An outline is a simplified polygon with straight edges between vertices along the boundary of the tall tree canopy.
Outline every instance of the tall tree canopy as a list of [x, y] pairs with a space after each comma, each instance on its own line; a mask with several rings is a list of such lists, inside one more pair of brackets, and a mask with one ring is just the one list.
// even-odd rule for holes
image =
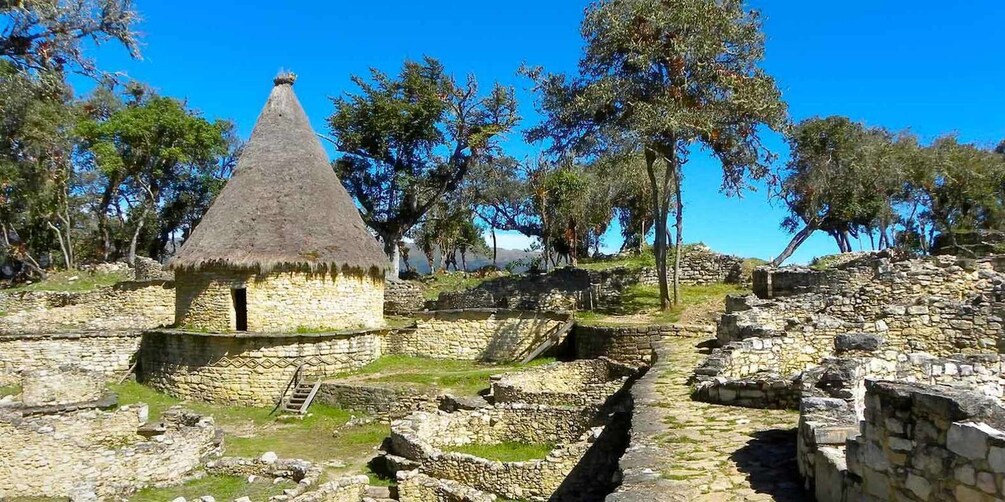
[[6, 22], [0, 33], [0, 57], [12, 63], [15, 67], [24, 72], [77, 71], [94, 76], [101, 74], [93, 59], [84, 54], [84, 42], [99, 44], [115, 41], [126, 48], [133, 57], [140, 57], [139, 45], [133, 26], [139, 19], [131, 0], [0, 0], [0, 14]]
[[496, 84], [488, 94], [480, 95], [477, 81], [471, 76], [462, 84], [446, 73], [442, 65], [434, 59], [426, 57], [422, 62], [406, 61], [396, 78], [372, 68], [370, 81], [354, 75], [353, 81], [360, 89], [360, 93], [332, 99], [335, 110], [328, 120], [336, 146], [342, 156], [334, 162], [334, 167], [347, 190], [358, 202], [363, 219], [380, 237], [391, 262], [393, 275], [398, 273], [398, 242], [446, 194], [456, 190], [471, 167], [497, 153], [499, 139], [516, 125], [519, 119], [513, 90]]
[[[737, 0], [598, 0], [589, 6], [581, 29], [587, 47], [579, 63], [579, 76], [571, 79], [561, 75], [545, 75], [539, 70], [529, 70], [541, 95], [541, 107], [548, 119], [529, 133], [530, 139], [552, 139], [554, 152], [587, 155], [611, 151], [643, 155], [651, 190], [656, 227], [655, 248], [663, 309], [669, 307], [666, 230], [671, 201], [675, 201], [677, 258], [682, 243], [683, 205], [680, 193], [682, 170], [695, 146], [705, 148], [723, 164], [723, 191], [739, 194], [749, 180], [768, 176], [771, 154], [762, 146], [759, 133], [763, 128], [782, 129], [786, 123], [786, 109], [774, 81], [760, 66], [765, 48], [759, 15]], [[674, 299], [678, 298], [679, 258], [674, 263]]]

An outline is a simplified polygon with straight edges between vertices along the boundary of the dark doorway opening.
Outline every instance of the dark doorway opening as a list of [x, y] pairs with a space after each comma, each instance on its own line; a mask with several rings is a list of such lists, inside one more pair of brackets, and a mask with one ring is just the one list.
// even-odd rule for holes
[[247, 292], [246, 288], [234, 288], [232, 292], [235, 315], [236, 325], [235, 329], [240, 332], [244, 332], [248, 330], [247, 319]]

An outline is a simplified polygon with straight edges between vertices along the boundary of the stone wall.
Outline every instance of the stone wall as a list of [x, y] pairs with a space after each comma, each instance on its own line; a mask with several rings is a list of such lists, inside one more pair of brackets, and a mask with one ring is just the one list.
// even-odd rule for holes
[[131, 366], [140, 345], [141, 335], [137, 332], [124, 331], [118, 332], [0, 335], [0, 385], [11, 385], [20, 379], [19, 373], [25, 371], [57, 368], [63, 366], [74, 366], [83, 370], [100, 373], [107, 378], [124, 374]]
[[[739, 284], [746, 284], [749, 280], [744, 274], [743, 264], [744, 260], [739, 257], [717, 253], [704, 246], [689, 246], [681, 256], [680, 283], [688, 285], [707, 285], [720, 283]], [[639, 283], [646, 285], [658, 285], [658, 275], [655, 268], [645, 268], [640, 272]]]
[[995, 260], [970, 261], [944, 256], [895, 262], [887, 258], [870, 255], [869, 259], [861, 259], [827, 271], [827, 282], [802, 294], [765, 300], [754, 297], [731, 298], [717, 328], [717, 335], [722, 345], [749, 338], [780, 339], [794, 348], [779, 353], [794, 355], [797, 359], [780, 362], [794, 368], [816, 362], [832, 353], [835, 337], [849, 333], [865, 333], [884, 337], [887, 350], [904, 354], [922, 352], [938, 356], [999, 352], [1005, 349], [1002, 319], [1005, 275], [998, 271]]
[[316, 486], [323, 472], [320, 467], [304, 460], [270, 458], [264, 457], [258, 459], [231, 457], [225, 457], [207, 462], [204, 469], [207, 474], [214, 475], [232, 476], [246, 478], [253, 476], [268, 479], [282, 478], [297, 483], [296, 487], [285, 489], [284, 494], [291, 500], [300, 500], [300, 496]]
[[711, 337], [715, 330], [710, 326], [673, 324], [675, 325], [634, 325], [612, 326], [586, 326], [577, 324], [573, 330], [575, 355], [577, 359], [591, 359], [601, 357], [607, 357], [619, 361], [631, 363], [651, 363], [654, 343], [665, 337], [682, 336], [706, 336]]
[[247, 288], [247, 327], [249, 332], [293, 332], [299, 330], [332, 330], [374, 328], [383, 326], [384, 279], [380, 276], [316, 272], [312, 273], [296, 270], [277, 270], [265, 275], [219, 267], [208, 267], [197, 271], [185, 270], [176, 272], [177, 296], [175, 311], [175, 325], [191, 329], [227, 332], [236, 330], [233, 290], [237, 288]]
[[478, 309], [461, 311], [436, 311], [415, 314], [416, 324], [414, 329], [397, 330], [386, 339], [385, 353], [419, 357], [488, 361], [516, 361], [531, 351], [554, 331], [566, 324], [570, 318], [570, 314], [557, 312], [525, 312], [496, 309]]
[[147, 485], [176, 482], [198, 466], [207, 455], [218, 453], [221, 443], [212, 419], [176, 409], [164, 413], [162, 420], [165, 429], [163, 434], [147, 439], [137, 434], [137, 429], [146, 418], [147, 408], [142, 406], [124, 406], [114, 411], [87, 410], [45, 415], [22, 416], [9, 410], [0, 415], [0, 448], [4, 453], [0, 458], [0, 498], [39, 497], [68, 497], [72, 495], [87, 498], [85, 494], [102, 499], [116, 499]]
[[174, 300], [173, 282], [165, 281], [128, 281], [84, 293], [47, 293], [39, 292], [24, 296], [34, 298], [28, 302], [39, 302], [38, 308], [26, 308], [16, 313], [0, 317], [0, 333], [16, 334], [80, 331], [146, 329], [170, 325], [173, 320]]
[[276, 404], [297, 368], [303, 364], [304, 378], [319, 379], [357, 369], [381, 357], [382, 340], [387, 334], [381, 330], [354, 332], [298, 335], [236, 334], [225, 335], [164, 330], [144, 333], [138, 373], [140, 380], [154, 388], [175, 396], [217, 403], [250, 406], [267, 406]]
[[399, 315], [406, 316], [416, 312], [424, 311], [425, 307], [424, 287], [422, 283], [416, 281], [396, 280], [389, 280], [385, 282], [384, 301], [384, 315]]
[[495, 403], [522, 403], [563, 406], [602, 406], [611, 398], [617, 395], [640, 370], [640, 368], [621, 364], [606, 358], [565, 362], [558, 362], [539, 367], [517, 372], [507, 373], [491, 380], [492, 398]]
[[[547, 498], [556, 492], [602, 432], [602, 427], [590, 428], [598, 423], [593, 414], [581, 409], [514, 404], [471, 411], [460, 411], [453, 413], [434, 413], [417, 412], [404, 419], [392, 423], [391, 452], [418, 463], [420, 472], [434, 478], [447, 479], [478, 489], [514, 499]], [[450, 452], [449, 448], [469, 444], [496, 444], [507, 441], [542, 444], [547, 443], [559, 445], [545, 459], [520, 462], [498, 462], [460, 453]]]
[[317, 392], [315, 402], [349, 410], [363, 412], [372, 416], [395, 419], [402, 418], [415, 411], [432, 411], [438, 409], [441, 400], [435, 391], [408, 386], [352, 381], [339, 381], [337, 382], [323, 382]]
[[568, 267], [563, 267], [544, 274], [529, 274], [517, 276], [506, 276], [485, 281], [474, 288], [465, 291], [441, 293], [437, 301], [437, 309], [444, 310], [485, 308], [499, 308], [523, 310], [591, 310], [616, 303], [622, 290], [626, 287], [639, 281], [639, 272], [623, 268], [597, 271]]
[[21, 375], [21, 400], [24, 405], [29, 407], [59, 405], [65, 404], [97, 401], [105, 395], [106, 389], [106, 377], [102, 374], [85, 371], [75, 367], [63, 367], [52, 369], [48, 368], [24, 371]]
[[413, 502], [494, 502], [496, 497], [490, 494], [455, 481], [434, 478], [421, 473], [417, 470], [411, 471], [398, 471], [397, 476], [397, 483], [399, 500]]

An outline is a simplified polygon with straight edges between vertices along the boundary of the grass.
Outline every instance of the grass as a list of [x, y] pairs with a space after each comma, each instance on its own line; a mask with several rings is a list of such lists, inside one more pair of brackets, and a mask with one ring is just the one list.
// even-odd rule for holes
[[6, 290], [15, 292], [24, 291], [47, 291], [80, 292], [93, 290], [102, 287], [110, 286], [118, 282], [130, 279], [130, 271], [103, 273], [95, 273], [77, 270], [67, 270], [63, 271], [56, 271], [49, 273], [46, 279], [42, 281], [13, 288]]
[[723, 301], [727, 295], [737, 293], [744, 293], [744, 290], [735, 285], [722, 283], [710, 285], [680, 285], [681, 301], [666, 311], [660, 311], [659, 286], [632, 285], [623, 292], [620, 306], [613, 312], [577, 312], [576, 317], [579, 322], [589, 325], [615, 324], [610, 318], [611, 314], [622, 315], [633, 315], [638, 317], [637, 322], [643, 323], [671, 324], [679, 321], [683, 311], [689, 307], [709, 302]]
[[474, 443], [465, 445], [448, 447], [447, 451], [468, 454], [487, 459], [502, 462], [517, 462], [544, 459], [556, 445], [546, 444], [511, 442], [504, 442], [497, 444], [480, 444]]
[[374, 454], [374, 450], [389, 433], [389, 425], [376, 423], [345, 426], [353, 414], [349, 411], [319, 404], [312, 405], [308, 415], [302, 419], [282, 421], [270, 413], [272, 408], [235, 407], [196, 402], [184, 402], [135, 382], [129, 382], [110, 387], [119, 395], [120, 404], [143, 402], [149, 406], [151, 420], [155, 419], [169, 407], [178, 404], [201, 414], [213, 416], [217, 425], [225, 431], [225, 455], [256, 458], [270, 450], [283, 458], [298, 458], [314, 462], [323, 462], [334, 459], [344, 460], [348, 469], [361, 469]]
[[220, 476], [214, 475], [196, 479], [182, 485], [162, 488], [146, 488], [129, 497], [130, 502], [161, 502], [179, 497], [184, 497], [189, 500], [198, 500], [200, 496], [211, 495], [222, 502], [242, 497], [248, 497], [253, 500], [268, 500], [271, 496], [284, 494], [282, 490], [296, 486], [293, 482], [289, 481], [273, 484], [273, 478], [264, 478], [249, 484], [245, 478], [237, 476]]
[[526, 365], [514, 364], [495, 364], [472, 361], [446, 360], [402, 356], [384, 356], [352, 374], [343, 375], [347, 377], [359, 377], [376, 382], [412, 384], [449, 391], [455, 394], [472, 396], [489, 387], [489, 376], [496, 374], [523, 368], [543, 365], [555, 361], [551, 358], [543, 358], [537, 359]]
[[20, 385], [13, 385], [9, 386], [0, 386], [0, 397], [11, 396], [15, 396], [21, 394], [22, 390]]
[[493, 277], [478, 277], [474, 274], [462, 272], [454, 272], [452, 273], [439, 273], [431, 275], [424, 280], [425, 287], [424, 294], [425, 299], [430, 300], [437, 300], [441, 292], [453, 292], [462, 291], [473, 288]]

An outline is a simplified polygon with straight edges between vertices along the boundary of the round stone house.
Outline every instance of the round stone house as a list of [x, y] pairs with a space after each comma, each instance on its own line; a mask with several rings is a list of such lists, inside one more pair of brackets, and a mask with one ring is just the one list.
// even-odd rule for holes
[[367, 230], [353, 202], [329, 164], [329, 160], [292, 88], [294, 76], [282, 75], [275, 79], [275, 84], [230, 180], [169, 265], [175, 273], [176, 291], [175, 325], [183, 330], [225, 332], [300, 332], [383, 327], [384, 270], [388, 261], [377, 241]]

